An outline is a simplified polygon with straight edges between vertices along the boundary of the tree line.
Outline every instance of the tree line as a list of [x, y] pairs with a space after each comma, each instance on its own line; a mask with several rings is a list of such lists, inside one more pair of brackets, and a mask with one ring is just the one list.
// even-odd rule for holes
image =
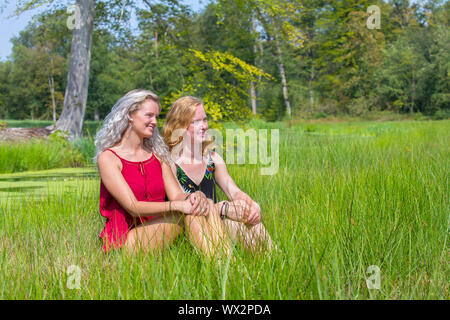
[[[390, 110], [402, 113], [421, 113], [447, 118], [450, 113], [449, 73], [450, 69], [449, 2], [436, 0], [413, 2], [406, 0], [375, 1], [357, 0], [340, 1], [336, 0], [211, 0], [200, 13], [175, 0], [133, 2], [116, 0], [112, 1], [95, 1], [95, 18], [92, 23], [90, 54], [86, 80], [86, 107], [80, 119], [101, 120], [120, 96], [133, 88], [149, 88], [162, 98], [164, 114], [172, 101], [181, 95], [190, 94], [204, 98], [208, 114], [212, 120], [242, 120], [257, 116], [272, 121], [291, 116], [298, 117], [347, 114], [360, 115], [372, 110]], [[81, 72], [74, 64], [73, 31], [67, 26], [70, 15], [62, 4], [55, 2], [53, 6], [37, 16], [13, 41], [12, 55], [0, 64], [0, 119], [60, 119], [65, 100], [78, 95], [70, 87], [70, 69]], [[369, 28], [373, 14], [379, 14], [377, 28]], [[370, 5], [377, 5], [379, 12], [366, 12]], [[72, 113], [67, 119], [80, 118]]]

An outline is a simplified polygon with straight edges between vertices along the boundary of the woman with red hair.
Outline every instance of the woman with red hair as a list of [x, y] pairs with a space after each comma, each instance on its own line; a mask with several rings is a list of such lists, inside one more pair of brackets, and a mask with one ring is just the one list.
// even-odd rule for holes
[[[184, 96], [175, 101], [167, 115], [165, 124], [163, 128], [163, 134], [165, 141], [169, 148], [174, 162], [171, 166], [172, 171], [176, 176], [180, 185], [184, 192], [191, 193], [202, 191], [209, 199], [213, 200], [221, 218], [226, 232], [234, 241], [242, 243], [249, 250], [260, 250], [265, 244], [271, 250], [273, 246], [272, 241], [261, 221], [260, 206], [249, 196], [238, 187], [229, 174], [225, 163], [220, 155], [211, 150], [212, 140], [207, 137], [208, 123], [203, 103], [200, 99], [189, 96]], [[216, 191], [215, 187], [216, 183], [224, 192], [230, 200], [217, 203]]]

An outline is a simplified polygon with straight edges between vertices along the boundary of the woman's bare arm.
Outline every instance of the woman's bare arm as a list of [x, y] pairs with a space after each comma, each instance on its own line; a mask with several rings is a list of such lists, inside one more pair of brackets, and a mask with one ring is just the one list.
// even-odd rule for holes
[[209, 211], [209, 204], [205, 195], [201, 191], [197, 191], [193, 193], [189, 194], [185, 193], [181, 186], [176, 178], [173, 170], [175, 166], [173, 163], [169, 165], [163, 161], [161, 164], [163, 173], [167, 196], [170, 199], [178, 200], [187, 198], [188, 196], [193, 208], [194, 215], [207, 215]]
[[212, 157], [216, 167], [215, 174], [215, 179], [217, 183], [231, 201], [243, 201], [248, 205], [242, 206], [243, 210], [242, 216], [245, 223], [255, 224], [260, 222], [260, 208], [258, 204], [247, 194], [240, 189], [236, 184], [230, 175], [227, 169], [226, 164], [223, 159], [218, 153], [212, 152]]
[[239, 200], [252, 201], [251, 197], [250, 197], [238, 187], [230, 175], [228, 171], [225, 163], [223, 159], [218, 153], [212, 152], [212, 157], [216, 168], [215, 173], [215, 179], [220, 188], [221, 188], [230, 200]]
[[[109, 192], [130, 215], [135, 216], [150, 216], [157, 215], [169, 212], [173, 210], [184, 212], [186, 214], [194, 213], [192, 206], [189, 201], [180, 201], [185, 199], [178, 194], [174, 194], [171, 187], [168, 196], [169, 199], [177, 199], [178, 201], [171, 201], [170, 207], [168, 202], [151, 202], [137, 201], [137, 200], [128, 184], [121, 173], [122, 165], [119, 159], [110, 152], [102, 152], [98, 158], [98, 165], [99, 171], [103, 184]], [[168, 189], [165, 181], [165, 188]]]
[[187, 195], [183, 190], [176, 179], [172, 169], [170, 165], [169, 165], [162, 161], [161, 165], [163, 173], [164, 178], [165, 176], [164, 182], [166, 190], [167, 197], [171, 200], [180, 200], [184, 199]]

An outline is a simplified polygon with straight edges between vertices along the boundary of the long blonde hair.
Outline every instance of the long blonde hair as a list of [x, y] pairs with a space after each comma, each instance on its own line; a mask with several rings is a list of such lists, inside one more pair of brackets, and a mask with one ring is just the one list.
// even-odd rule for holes
[[[170, 151], [171, 151], [183, 141], [183, 133], [189, 127], [196, 111], [197, 106], [202, 105], [203, 107], [203, 102], [201, 99], [191, 96], [183, 96], [175, 101], [166, 116], [166, 121], [163, 127], [163, 137]], [[202, 155], [209, 149], [212, 149], [213, 145], [212, 144], [214, 140], [212, 138], [208, 138], [202, 142]]]
[[[151, 91], [140, 89], [129, 91], [126, 95], [119, 99], [110, 112], [105, 118], [101, 129], [97, 132], [95, 140], [96, 152], [93, 162], [97, 162], [98, 156], [106, 149], [110, 148], [119, 143], [129, 125], [129, 118], [132, 113], [139, 109], [142, 104], [145, 100], [150, 99], [157, 103], [160, 111], [161, 105], [158, 96]], [[157, 127], [155, 127], [152, 136], [148, 138], [144, 138], [144, 146], [160, 157], [166, 162], [170, 161], [170, 156], [168, 148], [158, 131]]]

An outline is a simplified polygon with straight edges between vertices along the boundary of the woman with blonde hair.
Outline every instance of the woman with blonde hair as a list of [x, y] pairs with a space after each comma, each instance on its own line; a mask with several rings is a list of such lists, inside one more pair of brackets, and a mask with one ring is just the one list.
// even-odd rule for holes
[[[202, 100], [191, 96], [184, 96], [175, 101], [168, 113], [163, 128], [163, 136], [170, 150], [174, 162], [171, 166], [172, 171], [176, 176], [180, 185], [184, 192], [191, 193], [201, 190], [209, 199], [213, 200], [223, 222], [224, 227], [228, 235], [236, 242], [242, 243], [249, 250], [259, 250], [266, 244], [270, 250], [274, 246], [270, 237], [261, 221], [260, 207], [251, 197], [239, 189], [229, 174], [225, 163], [218, 153], [211, 151], [212, 139], [207, 137], [208, 123]], [[216, 182], [230, 200], [217, 203], [216, 191], [215, 187]]]
[[[100, 235], [103, 242], [103, 249], [106, 253], [111, 249], [123, 247], [132, 252], [162, 249], [173, 241], [185, 228], [195, 247], [209, 256], [216, 251], [217, 246], [221, 243], [226, 243], [223, 239], [224, 233], [217, 215], [212, 213], [213, 203], [200, 192], [189, 195], [181, 191], [169, 165], [171, 161], [168, 149], [157, 129], [157, 118], [160, 112], [160, 103], [158, 97], [151, 91], [138, 89], [128, 92], [125, 96], [119, 99], [105, 119], [95, 138], [96, 154], [94, 159], [97, 163], [101, 178], [100, 195], [100, 212], [106, 219], [106, 224]], [[166, 194], [169, 201], [165, 201]]]

